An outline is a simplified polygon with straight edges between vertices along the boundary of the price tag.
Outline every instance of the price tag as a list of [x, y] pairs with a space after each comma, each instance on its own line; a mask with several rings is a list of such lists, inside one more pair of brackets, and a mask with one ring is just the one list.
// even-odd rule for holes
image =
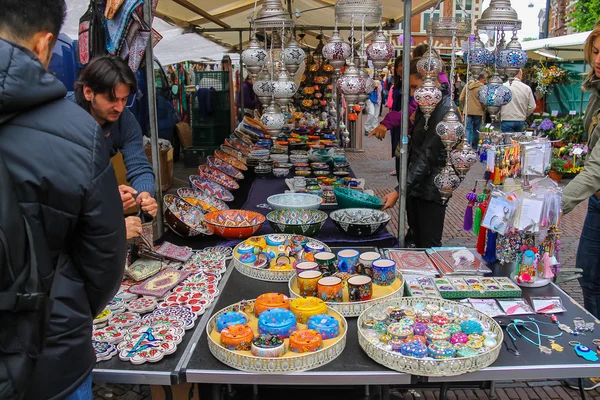
[[579, 148], [577, 148], [573, 150], [573, 154], [577, 155], [581, 155], [583, 153], [583, 149]]
[[551, 115], [551, 116], [555, 117], [558, 116], [558, 110], [552, 110]]
[[577, 115], [577, 112], [574, 110], [570, 110], [569, 115]]
[[527, 137], [532, 137], [534, 132], [532, 131], [527, 131], [525, 132], [526, 136]]

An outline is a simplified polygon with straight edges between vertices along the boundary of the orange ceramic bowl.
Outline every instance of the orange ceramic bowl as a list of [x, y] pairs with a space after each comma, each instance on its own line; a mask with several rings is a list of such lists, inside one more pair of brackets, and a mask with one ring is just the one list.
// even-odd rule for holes
[[314, 352], [322, 348], [323, 344], [323, 340], [321, 335], [318, 331], [310, 329], [303, 330], [298, 330], [292, 333], [289, 338], [289, 350], [298, 353], [303, 353]]
[[290, 309], [290, 301], [288, 296], [278, 293], [265, 293], [257, 297], [254, 304], [254, 312], [257, 317], [263, 312], [269, 309], [276, 308]]
[[261, 228], [265, 221], [265, 217], [260, 213], [244, 210], [222, 210], [209, 213], [205, 215], [204, 221], [214, 232], [217, 235], [227, 239], [245, 239], [251, 237]]
[[284, 146], [288, 146], [288, 142], [286, 141], [278, 141], [274, 143], [278, 144], [276, 145]]
[[236, 351], [247, 351], [251, 349], [252, 342], [254, 338], [254, 334], [251, 328], [247, 325], [236, 324], [238, 325], [232, 325], [222, 330], [220, 338], [223, 346], [229, 350]]
[[316, 141], [320, 140], [320, 136], [317, 136], [309, 135], [308, 138], [310, 140]]

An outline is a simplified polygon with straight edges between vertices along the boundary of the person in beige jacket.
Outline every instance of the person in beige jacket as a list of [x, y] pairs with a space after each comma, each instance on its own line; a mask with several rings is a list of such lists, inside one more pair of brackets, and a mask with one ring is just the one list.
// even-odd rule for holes
[[487, 77], [485, 73], [481, 73], [476, 80], [471, 81], [468, 85], [464, 87], [460, 95], [459, 100], [462, 110], [464, 111], [468, 90], [467, 131], [467, 139], [475, 151], [478, 147], [479, 141], [479, 131], [481, 127], [482, 121], [485, 111], [483, 106], [479, 100], [478, 95], [480, 88], [486, 84], [486, 79]]
[[512, 99], [509, 103], [502, 107], [500, 112], [501, 122], [501, 128], [502, 132], [523, 132], [526, 128], [526, 120], [528, 116], [532, 114], [536, 106], [535, 98], [530, 86], [521, 81], [522, 75], [522, 70], [519, 70], [518, 74], [514, 77], [512, 81], [505, 82], [504, 86], [509, 88], [512, 92]]

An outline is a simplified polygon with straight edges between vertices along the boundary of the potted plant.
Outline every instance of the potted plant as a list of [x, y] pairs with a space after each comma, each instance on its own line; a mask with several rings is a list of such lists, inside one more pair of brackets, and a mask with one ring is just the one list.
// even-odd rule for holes
[[560, 182], [565, 172], [565, 169], [567, 165], [568, 161], [564, 159], [560, 158], [553, 158], [551, 161], [551, 167], [549, 173], [549, 177], [556, 182]]

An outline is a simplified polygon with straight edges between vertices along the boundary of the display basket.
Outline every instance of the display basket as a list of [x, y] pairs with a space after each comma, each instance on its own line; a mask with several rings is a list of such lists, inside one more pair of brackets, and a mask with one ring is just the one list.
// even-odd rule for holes
[[[378, 363], [396, 371], [416, 375], [433, 377], [454, 376], [476, 371], [483, 369], [491, 365], [498, 358], [504, 338], [500, 325], [492, 318], [466, 305], [438, 298], [424, 297], [406, 297], [398, 299], [391, 299], [368, 308], [358, 317], [358, 334], [359, 344], [369, 357]], [[400, 353], [383, 349], [370, 341], [364, 334], [364, 324], [369, 315], [378, 308], [384, 310], [388, 307], [413, 307], [419, 304], [432, 304], [458, 314], [466, 314], [477, 319], [480, 323], [490, 326], [488, 330], [496, 334], [497, 345], [483, 353], [467, 357], [446, 359], [420, 358], [405, 356]]]

